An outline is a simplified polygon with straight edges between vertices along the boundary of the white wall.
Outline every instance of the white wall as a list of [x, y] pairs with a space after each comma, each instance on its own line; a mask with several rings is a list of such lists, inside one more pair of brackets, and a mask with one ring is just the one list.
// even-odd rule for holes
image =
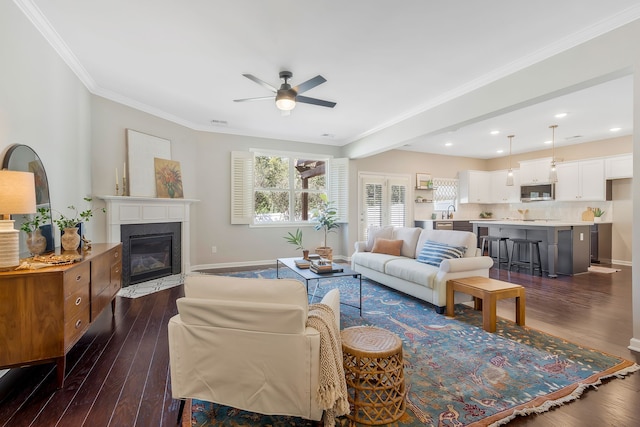
[[[3, 1], [0, 5], [0, 57], [2, 61], [0, 68], [0, 149], [3, 158], [7, 147], [13, 144], [26, 144], [35, 150], [44, 164], [48, 177], [52, 207], [67, 214], [66, 206], [81, 203], [83, 197], [91, 193], [92, 182], [90, 172], [92, 165], [90, 154], [90, 94], [78, 79], [13, 2]], [[93, 224], [89, 224], [86, 231], [91, 235]]]

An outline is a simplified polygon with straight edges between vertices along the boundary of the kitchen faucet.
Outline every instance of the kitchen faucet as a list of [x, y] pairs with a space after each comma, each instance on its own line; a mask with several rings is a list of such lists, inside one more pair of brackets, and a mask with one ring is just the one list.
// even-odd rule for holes
[[451, 215], [449, 211], [449, 208], [453, 208], [453, 212], [456, 212], [455, 206], [453, 205], [449, 205], [447, 209], [447, 219], [450, 219], [451, 217]]

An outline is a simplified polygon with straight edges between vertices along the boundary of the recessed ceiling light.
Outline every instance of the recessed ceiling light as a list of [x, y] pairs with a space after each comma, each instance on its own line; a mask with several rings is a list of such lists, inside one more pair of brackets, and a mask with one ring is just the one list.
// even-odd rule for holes
[[453, 143], [451, 142], [446, 142], [445, 145], [447, 147], [449, 147], [453, 145]]
[[615, 127], [610, 129], [608, 129], [612, 132], [617, 132], [621, 130], [621, 128], [619, 127]]
[[553, 142], [550, 140], [546, 140], [548, 141], [544, 141], [544, 144], [550, 144]]
[[489, 133], [492, 135], [496, 135], [500, 133], [500, 131], [498, 130], [494, 130]]
[[[336, 136], [333, 134], [329, 133], [325, 133], [321, 135], [322, 137], [329, 138], [333, 138]], [[407, 145], [409, 145], [408, 143]]]
[[498, 149], [497, 152], [499, 154], [504, 152], [504, 150], [500, 149]]
[[564, 112], [560, 113], [559, 113], [555, 115], [555, 118], [562, 118], [566, 117], [568, 113]]
[[220, 120], [214, 119], [212, 121], [211, 119], [211, 124], [215, 126], [227, 126], [228, 124], [228, 122], [224, 120]]

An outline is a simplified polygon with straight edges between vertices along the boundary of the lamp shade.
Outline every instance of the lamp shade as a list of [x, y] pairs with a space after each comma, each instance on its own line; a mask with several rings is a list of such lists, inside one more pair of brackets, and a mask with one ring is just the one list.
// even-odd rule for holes
[[30, 172], [0, 170], [0, 215], [17, 214], [27, 214], [36, 212], [34, 174]]

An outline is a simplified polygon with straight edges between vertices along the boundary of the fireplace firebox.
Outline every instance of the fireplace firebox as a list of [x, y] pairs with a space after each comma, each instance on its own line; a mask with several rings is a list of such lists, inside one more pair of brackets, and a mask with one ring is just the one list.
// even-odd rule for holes
[[168, 223], [158, 223], [121, 225], [121, 240], [123, 244], [122, 254], [123, 258], [122, 270], [123, 274], [123, 287], [158, 278], [181, 273], [181, 224], [173, 221]]

